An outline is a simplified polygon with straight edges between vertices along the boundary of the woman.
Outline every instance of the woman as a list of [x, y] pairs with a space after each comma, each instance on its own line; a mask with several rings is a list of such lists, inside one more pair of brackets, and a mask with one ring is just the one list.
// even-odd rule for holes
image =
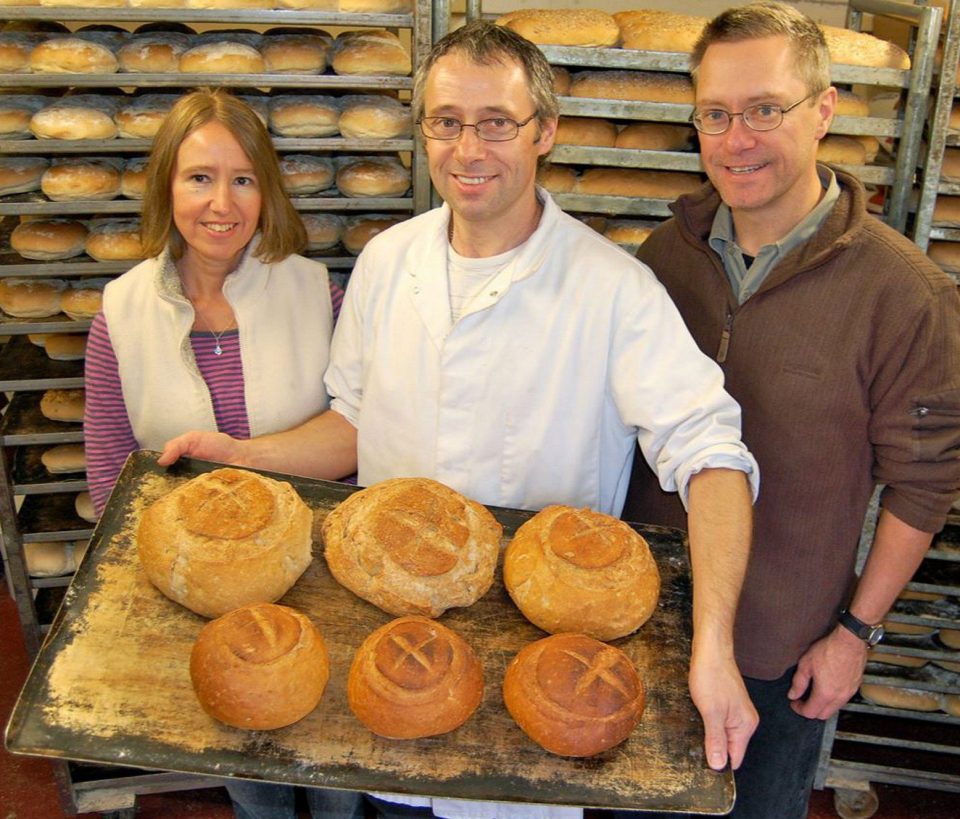
[[[146, 260], [106, 286], [102, 312], [94, 319], [87, 346], [85, 430], [88, 480], [95, 509], [101, 513], [126, 457], [137, 448], [161, 449], [166, 440], [190, 429], [217, 430], [245, 438], [294, 427], [328, 407], [323, 383], [334, 319], [330, 282], [324, 265], [296, 254], [307, 244], [303, 224], [283, 190], [277, 157], [266, 129], [249, 106], [226, 92], [199, 90], [180, 98], [153, 139], [141, 233]], [[230, 780], [227, 784], [238, 818], [296, 816], [292, 787]], [[363, 814], [359, 794], [313, 789], [308, 794], [313, 816], [355, 817]]]

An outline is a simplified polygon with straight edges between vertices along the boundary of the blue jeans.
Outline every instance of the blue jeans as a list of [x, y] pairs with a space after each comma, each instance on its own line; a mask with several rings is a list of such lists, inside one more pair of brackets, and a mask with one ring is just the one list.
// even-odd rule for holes
[[[760, 717], [759, 727], [751, 739], [741, 767], [734, 773], [737, 794], [735, 805], [729, 816], [738, 819], [806, 819], [825, 724], [823, 720], [809, 719], [799, 716], [791, 709], [787, 694], [796, 667], [792, 667], [779, 679], [769, 681], [745, 678], [746, 687]], [[678, 819], [682, 814], [661, 814], [632, 811], [606, 811], [599, 814], [604, 819], [624, 819], [631, 817], [650, 819], [660, 816]]]
[[[230, 796], [237, 819], [297, 819], [294, 786], [246, 780], [232, 779], [225, 784]], [[364, 819], [364, 803], [363, 794], [359, 792], [319, 788], [306, 788], [306, 797], [312, 819]]]

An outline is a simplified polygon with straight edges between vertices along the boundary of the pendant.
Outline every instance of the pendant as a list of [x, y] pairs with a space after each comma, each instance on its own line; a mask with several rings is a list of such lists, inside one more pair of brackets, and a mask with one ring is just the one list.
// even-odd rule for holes
[[213, 352], [217, 356], [223, 355], [222, 354], [222, 349], [218, 340], [217, 342]]

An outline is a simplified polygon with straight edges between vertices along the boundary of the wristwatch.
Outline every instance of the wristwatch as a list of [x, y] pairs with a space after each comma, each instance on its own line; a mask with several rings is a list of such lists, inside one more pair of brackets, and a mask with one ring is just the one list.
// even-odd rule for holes
[[870, 625], [862, 621], [845, 609], [839, 613], [839, 623], [871, 647], [877, 645], [882, 639], [885, 633], [885, 630], [882, 624]]

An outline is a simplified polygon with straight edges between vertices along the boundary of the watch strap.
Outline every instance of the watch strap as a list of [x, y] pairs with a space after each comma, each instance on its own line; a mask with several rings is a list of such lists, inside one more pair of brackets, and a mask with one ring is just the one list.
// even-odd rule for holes
[[845, 609], [840, 612], [838, 619], [839, 623], [860, 639], [872, 646], [877, 644], [883, 636], [884, 632], [883, 628], [881, 624], [872, 625], [864, 622]]

